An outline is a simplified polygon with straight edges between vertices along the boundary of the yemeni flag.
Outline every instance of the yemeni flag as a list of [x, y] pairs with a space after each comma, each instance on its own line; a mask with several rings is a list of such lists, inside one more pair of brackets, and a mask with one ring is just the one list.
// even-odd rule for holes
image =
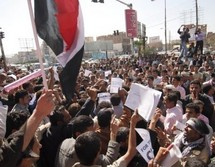
[[59, 75], [63, 93], [68, 101], [72, 99], [75, 89], [77, 76], [78, 76], [81, 63], [84, 52], [84, 29], [83, 16], [81, 10], [80, 4], [78, 0], [35, 0], [35, 22], [38, 35], [42, 38], [53, 51], [56, 54], [58, 62], [63, 66], [63, 70]]

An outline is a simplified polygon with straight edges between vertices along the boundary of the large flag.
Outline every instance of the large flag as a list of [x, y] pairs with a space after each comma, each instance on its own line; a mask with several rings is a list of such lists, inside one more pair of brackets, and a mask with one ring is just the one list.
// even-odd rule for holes
[[56, 55], [59, 62], [63, 67], [63, 70], [60, 75], [60, 80], [63, 92], [69, 102], [72, 98], [75, 90], [76, 81], [79, 71], [81, 64], [82, 59], [84, 52], [84, 27], [83, 18], [80, 5], [78, 0], [35, 0], [35, 22], [38, 34], [49, 46], [53, 51]]

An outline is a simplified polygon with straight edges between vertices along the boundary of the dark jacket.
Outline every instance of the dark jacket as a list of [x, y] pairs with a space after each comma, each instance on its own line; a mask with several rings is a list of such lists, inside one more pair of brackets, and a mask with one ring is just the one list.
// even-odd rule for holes
[[9, 136], [7, 140], [3, 140], [3, 141], [0, 147], [0, 167], [16, 167], [18, 161], [21, 159], [22, 155], [22, 150], [24, 138], [25, 126], [26, 124], [22, 126], [22, 128], [16, 132], [15, 132]]

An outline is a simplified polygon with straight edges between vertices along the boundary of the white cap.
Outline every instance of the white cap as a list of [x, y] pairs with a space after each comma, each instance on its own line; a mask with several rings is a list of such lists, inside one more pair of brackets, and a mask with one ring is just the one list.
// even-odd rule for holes
[[174, 91], [175, 90], [177, 89], [172, 85], [170, 84], [167, 85], [163, 88], [168, 89], [170, 89]]
[[7, 76], [10, 77], [11, 77], [15, 80], [17, 80], [17, 79], [16, 75], [12, 74], [11, 74]]

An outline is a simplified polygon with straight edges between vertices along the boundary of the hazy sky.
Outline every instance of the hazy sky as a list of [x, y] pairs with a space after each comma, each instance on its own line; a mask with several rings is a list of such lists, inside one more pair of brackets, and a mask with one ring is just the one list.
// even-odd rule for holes
[[[16, 53], [20, 50], [24, 49], [26, 46], [24, 39], [31, 38], [33, 39], [32, 27], [31, 26], [29, 13], [27, 4], [27, 0], [0, 0], [0, 26], [5, 33], [5, 38], [3, 39], [3, 43], [5, 51], [6, 56], [11, 54]], [[105, 35], [112, 34], [114, 30], [125, 31], [125, 12], [126, 6], [120, 3], [115, 0], [104, 0], [106, 3], [94, 3], [89, 0], [80, 0], [84, 17], [85, 25], [85, 36], [91, 36], [95, 37], [101, 35]], [[132, 3], [134, 8], [137, 12], [138, 21], [142, 23], [146, 24], [147, 32], [146, 32], [149, 37], [155, 36], [159, 36], [164, 40], [164, 0], [154, 0], [153, 2], [150, 0], [121, 0], [127, 3]], [[178, 38], [177, 30], [181, 24], [188, 23], [195, 23], [195, 0], [166, 0], [167, 18], [168, 39], [169, 41], [169, 31], [171, 34], [171, 40]], [[215, 32], [215, 19], [214, 21], [215, 0], [198, 0], [199, 12], [199, 24], [208, 24], [208, 31], [212, 31]], [[28, 45], [30, 47], [33, 43], [31, 40]]]

